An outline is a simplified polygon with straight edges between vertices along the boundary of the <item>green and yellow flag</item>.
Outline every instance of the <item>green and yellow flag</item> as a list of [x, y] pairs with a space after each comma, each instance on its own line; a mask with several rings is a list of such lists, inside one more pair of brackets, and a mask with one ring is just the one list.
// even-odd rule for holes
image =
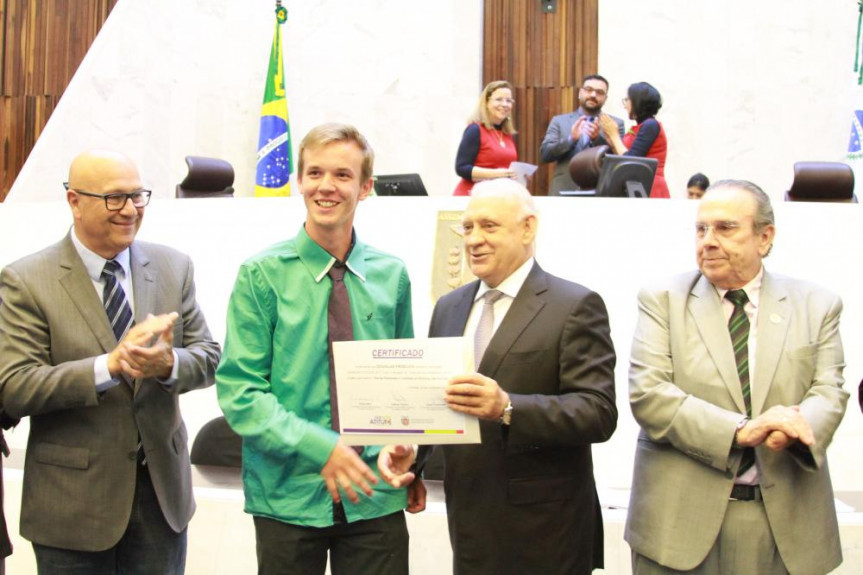
[[277, 1], [275, 32], [270, 55], [269, 65], [261, 115], [256, 174], [255, 196], [290, 196], [289, 180], [293, 167], [289, 117], [284, 84], [284, 70], [282, 53], [281, 26], [287, 19], [287, 10]]

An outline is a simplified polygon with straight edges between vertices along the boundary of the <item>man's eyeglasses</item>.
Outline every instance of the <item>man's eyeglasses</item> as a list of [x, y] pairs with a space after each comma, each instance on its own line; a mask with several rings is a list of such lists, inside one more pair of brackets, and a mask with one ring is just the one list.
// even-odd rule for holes
[[581, 88], [585, 93], [589, 94], [593, 94], [597, 96], [602, 97], [608, 93], [602, 89], [598, 89], [586, 86]]
[[120, 192], [105, 194], [97, 194], [78, 189], [70, 188], [68, 182], [64, 182], [64, 189], [72, 191], [80, 195], [103, 199], [107, 210], [112, 211], [121, 211], [130, 199], [135, 208], [141, 208], [148, 205], [152, 193], [150, 190], [142, 189], [127, 193]]
[[728, 237], [734, 234], [740, 227], [740, 223], [729, 221], [721, 221], [711, 225], [700, 223], [695, 224], [696, 237], [700, 239], [706, 237], [710, 230], [713, 230], [715, 236], [722, 237]]

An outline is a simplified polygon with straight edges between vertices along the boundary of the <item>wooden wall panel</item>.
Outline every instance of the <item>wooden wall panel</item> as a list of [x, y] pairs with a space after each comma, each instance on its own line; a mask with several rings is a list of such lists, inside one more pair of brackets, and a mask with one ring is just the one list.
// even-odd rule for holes
[[0, 0], [0, 104], [0, 202], [4, 199], [56, 105], [117, 0]]
[[[516, 103], [514, 111], [519, 159], [531, 163], [539, 163], [539, 147], [551, 118], [555, 115], [573, 110], [577, 105], [577, 88], [585, 75], [598, 72], [598, 0], [558, 0], [556, 13], [544, 13], [542, 0], [484, 0], [483, 75], [484, 84], [496, 80], [507, 80], [514, 86]], [[537, 195], [546, 195], [554, 165], [543, 165], [536, 173], [531, 184], [531, 192]]]

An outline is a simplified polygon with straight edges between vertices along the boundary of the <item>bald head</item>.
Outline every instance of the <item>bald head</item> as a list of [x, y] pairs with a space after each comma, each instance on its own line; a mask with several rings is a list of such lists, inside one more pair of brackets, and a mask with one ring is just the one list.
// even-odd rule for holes
[[106, 150], [90, 150], [77, 156], [70, 165], [67, 199], [74, 217], [74, 231], [77, 237], [87, 248], [106, 259], [112, 259], [119, 253], [131, 245], [140, 226], [144, 213], [144, 207], [135, 207], [133, 201], [126, 201], [121, 209], [109, 210], [103, 196], [111, 194], [129, 194], [140, 190], [142, 186], [136, 165], [126, 156], [117, 152]]
[[98, 189], [105, 181], [114, 179], [118, 177], [137, 181], [132, 189], [136, 189], [141, 187], [137, 168], [130, 158], [121, 153], [109, 150], [95, 149], [86, 151], [75, 157], [70, 166], [68, 180], [70, 188], [87, 190], [96, 193], [109, 193]]

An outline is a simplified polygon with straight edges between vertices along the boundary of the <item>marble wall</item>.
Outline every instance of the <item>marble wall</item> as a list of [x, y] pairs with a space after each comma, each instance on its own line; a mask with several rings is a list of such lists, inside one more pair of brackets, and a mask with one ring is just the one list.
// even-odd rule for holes
[[[841, 160], [847, 147], [851, 122], [856, 3], [849, 0], [781, 0], [706, 2], [679, 0], [599, 0], [599, 70], [612, 81], [607, 111], [621, 114], [620, 99], [630, 83], [646, 79], [658, 87], [666, 102], [660, 115], [669, 136], [668, 178], [673, 196], [681, 197], [688, 176], [700, 169], [712, 178], [739, 177], [756, 180], [777, 200], [790, 184], [795, 160]], [[162, 197], [173, 197], [174, 185], [185, 176], [184, 155], [213, 155], [231, 160], [237, 172], [237, 195], [252, 195], [260, 105], [273, 29], [272, 0], [120, 0], [59, 104], [11, 192], [9, 201], [57, 199], [70, 159], [83, 148], [99, 145], [123, 149], [138, 161], [147, 183]], [[308, 128], [328, 120], [354, 122], [369, 138], [377, 152], [377, 173], [420, 172], [431, 195], [449, 195], [457, 181], [452, 163], [465, 122], [481, 86], [482, 0], [285, 1], [290, 19], [283, 29], [287, 85], [295, 149]]]
[[825, 0], [817, 3], [804, 0], [729, 0], [721, 2], [693, 2], [686, 0], [600, 0], [599, 68], [612, 82], [608, 110], [622, 112], [621, 100], [629, 83], [645, 80], [659, 88], [665, 102], [660, 116], [669, 138], [667, 177], [673, 197], [684, 197], [686, 181], [696, 171], [704, 171], [711, 179], [742, 178], [758, 182], [773, 199], [781, 199], [793, 180], [794, 161], [842, 161], [847, 150], [853, 113], [852, 98], [856, 87], [853, 70], [858, 3], [848, 0]]
[[[153, 0], [146, 2], [120, 0], [69, 86], [9, 195], [11, 201], [59, 198], [70, 160], [82, 149], [99, 146], [121, 149], [136, 159], [145, 181], [159, 197], [173, 197], [175, 185], [186, 176], [185, 155], [206, 155], [227, 158], [236, 170], [236, 195], [253, 195], [260, 110], [275, 20], [273, 0]], [[377, 153], [376, 173], [420, 172], [431, 194], [449, 195], [457, 182], [453, 167], [457, 144], [481, 88], [481, 0], [442, 0], [426, 3], [400, 0], [287, 2], [289, 18], [283, 29], [285, 71], [295, 157], [300, 140], [310, 128], [327, 120], [354, 123], [368, 138]]]

